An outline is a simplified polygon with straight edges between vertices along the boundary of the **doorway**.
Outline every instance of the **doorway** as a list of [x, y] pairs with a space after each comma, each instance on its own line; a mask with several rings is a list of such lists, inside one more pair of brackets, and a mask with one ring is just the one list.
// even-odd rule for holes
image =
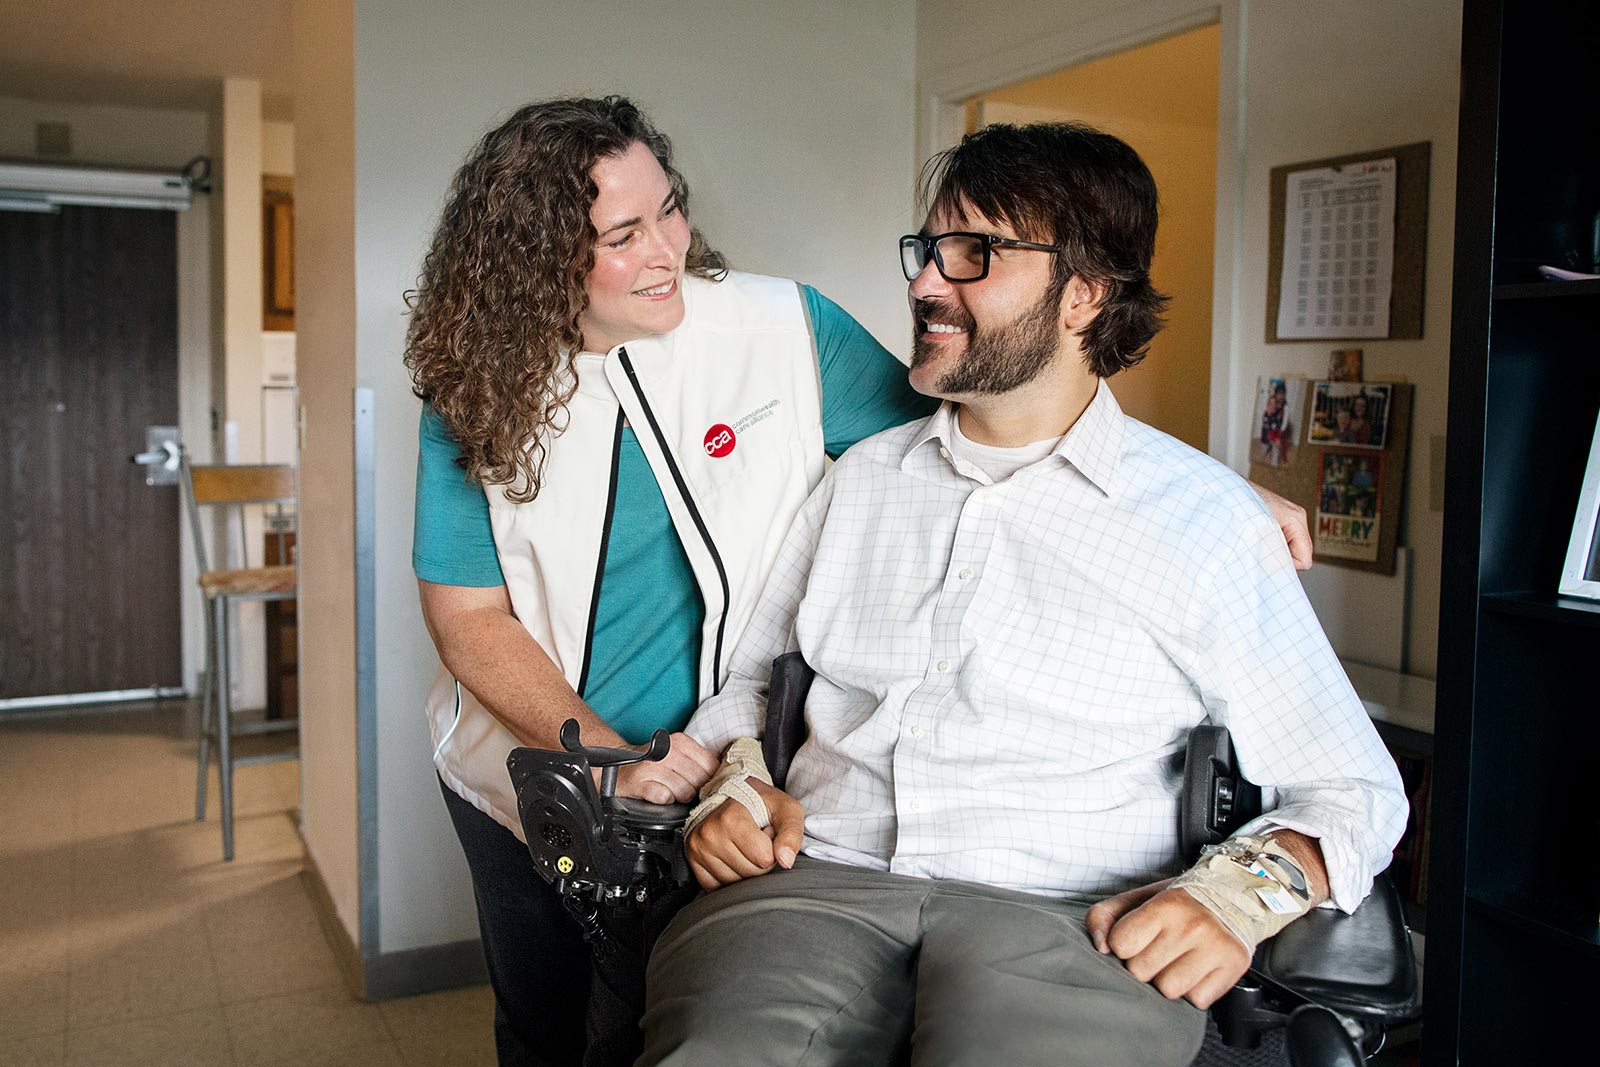
[[177, 349], [177, 234], [173, 212], [130, 208], [64, 207], [53, 213], [0, 211], [0, 382], [4, 382], [4, 463], [0, 463], [0, 689], [0, 700], [158, 690], [182, 692], [179, 505], [176, 486], [149, 486], [129, 456], [145, 449], [147, 426], [178, 426]]
[[1161, 214], [1152, 269], [1155, 287], [1171, 296], [1166, 328], [1153, 340], [1146, 361], [1110, 380], [1118, 402], [1127, 413], [1205, 452], [1209, 444], [1214, 248], [1216, 201], [1220, 26], [1213, 24], [988, 92], [966, 102], [967, 131], [997, 122], [1082, 121], [1120, 137], [1136, 149], [1154, 174], [1160, 196]]

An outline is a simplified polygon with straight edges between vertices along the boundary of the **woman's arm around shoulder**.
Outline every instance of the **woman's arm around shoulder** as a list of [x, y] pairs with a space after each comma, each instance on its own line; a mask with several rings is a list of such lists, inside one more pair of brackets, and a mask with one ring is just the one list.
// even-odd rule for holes
[[939, 402], [917, 393], [909, 384], [907, 368], [845, 310], [810, 286], [801, 286], [817, 349], [821, 382], [825, 449], [835, 457], [862, 439], [882, 431], [929, 415]]

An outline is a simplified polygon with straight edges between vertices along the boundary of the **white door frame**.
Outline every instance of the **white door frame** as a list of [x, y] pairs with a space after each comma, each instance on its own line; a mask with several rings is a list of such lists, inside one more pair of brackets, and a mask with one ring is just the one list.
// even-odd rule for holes
[[1057, 32], [1032, 32], [999, 55], [987, 54], [926, 76], [919, 72], [916, 140], [918, 172], [926, 159], [959, 141], [965, 130], [965, 106], [968, 99], [1003, 87], [1212, 24], [1220, 24], [1217, 170], [1214, 245], [1213, 316], [1208, 451], [1225, 462], [1229, 443], [1238, 436], [1232, 398], [1238, 376], [1237, 269], [1242, 260], [1244, 173], [1244, 9], [1249, 0], [1201, 3], [1194, 0], [1153, 0], [1100, 16], [1081, 20], [1074, 12], [1061, 13], [1062, 25]]

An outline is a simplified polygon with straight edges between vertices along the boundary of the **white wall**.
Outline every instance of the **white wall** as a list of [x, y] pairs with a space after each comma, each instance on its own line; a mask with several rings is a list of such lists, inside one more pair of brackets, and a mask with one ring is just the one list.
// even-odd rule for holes
[[[436, 662], [418, 610], [410, 557], [418, 405], [401, 362], [405, 322], [402, 292], [412, 286], [451, 175], [480, 133], [524, 101], [559, 94], [623, 92], [634, 96], [674, 140], [694, 194], [693, 219], [739, 268], [792, 275], [817, 284], [902, 353], [910, 346], [893, 240], [910, 224], [915, 33], [913, 0], [832, 0], [804, 5], [740, 5], [691, 0], [646, 18], [641, 7], [612, 0], [515, 5], [483, 2], [444, 7], [419, 0], [354, 5], [354, 104], [339, 98], [336, 48], [341, 5], [297, 3], [296, 179], [303, 245], [298, 254], [301, 384], [308, 422], [303, 469], [303, 585], [317, 581], [324, 612], [301, 611], [303, 703], [320, 722], [307, 725], [304, 801], [308, 843], [353, 936], [350, 831], [337, 807], [349, 801], [334, 779], [354, 758], [346, 742], [329, 758], [311, 750], [311, 732], [351, 727], [353, 708], [345, 667], [351, 630], [348, 388], [373, 387], [377, 413], [377, 601], [379, 942], [362, 950], [389, 952], [474, 938], [477, 932], [465, 866], [438, 795], [421, 708]], [[314, 284], [314, 262], [338, 283], [336, 237], [313, 237], [312, 182], [324, 182], [318, 194], [354, 204], [355, 344], [339, 351], [338, 288]], [[307, 145], [314, 130], [333, 131], [342, 115], [354, 115], [354, 182], [341, 186], [340, 161], [319, 159]]]
[[[1283, 163], [1425, 140], [1433, 142], [1424, 340], [1363, 342], [1369, 381], [1403, 376], [1417, 385], [1403, 542], [1414, 547], [1407, 670], [1432, 676], [1437, 654], [1441, 516], [1428, 510], [1429, 438], [1445, 428], [1460, 46], [1460, 0], [1419, 0], [1406, 4], [1361, 0], [1326, 6], [1306, 0], [1194, 2], [1185, 0], [918, 0], [919, 119], [925, 142], [949, 135], [947, 115], [929, 99], [931, 88], [979, 92], [1211, 20], [1220, 12], [1223, 35], [1218, 158], [1217, 313], [1214, 319], [1212, 451], [1242, 471], [1255, 377], [1268, 371], [1320, 376], [1333, 343], [1264, 343], [1269, 170]], [[1355, 618], [1377, 613], [1371, 599], [1406, 596], [1398, 580], [1375, 583], [1328, 566], [1337, 579], [1320, 584], [1317, 611]]]
[[[1436, 671], [1443, 515], [1429, 510], [1429, 439], [1445, 432], [1449, 348], [1460, 63], [1461, 0], [1420, 0], [1404, 4], [1364, 0], [1329, 6], [1307, 3], [1252, 5], [1245, 65], [1244, 257], [1239, 266], [1237, 300], [1239, 318], [1227, 459], [1242, 470], [1257, 376], [1271, 372], [1325, 377], [1329, 350], [1340, 347], [1363, 347], [1368, 381], [1406, 379], [1416, 384], [1402, 541], [1414, 549], [1407, 671], [1432, 677]], [[1432, 141], [1423, 339], [1406, 341], [1264, 343], [1267, 286], [1269, 170], [1275, 165], [1416, 142]], [[1402, 596], [1398, 580], [1376, 583], [1360, 574], [1313, 598], [1318, 610], [1358, 618], [1377, 611], [1367, 606], [1372, 596]]]
[[[177, 169], [193, 157], [208, 152], [207, 116], [205, 112], [56, 102], [0, 96], [0, 157], [19, 159], [45, 158], [72, 163]], [[35, 124], [41, 122], [68, 123], [71, 133], [71, 155], [39, 157], [35, 154]]]
[[[263, 147], [261, 82], [245, 78], [227, 78], [222, 81], [220, 100], [220, 148], [215, 168], [215, 199], [221, 224], [221, 331], [223, 375], [222, 407], [224, 432], [232, 435], [223, 447], [234, 449], [218, 461], [247, 464], [262, 463], [262, 314], [263, 292], [262, 173]], [[237, 623], [230, 648], [230, 685], [235, 708], [256, 708], [265, 704], [265, 635], [263, 606], [258, 603], [242, 603], [236, 610]], [[230, 527], [230, 566], [263, 565], [263, 527], [259, 509], [247, 510], [244, 545], [238, 544], [236, 527]], [[212, 566], [225, 565], [216, 557]]]
[[[90, 105], [0, 97], [0, 158], [175, 169], [196, 156], [209, 153], [210, 121], [205, 112]], [[201, 194], [190, 209], [176, 214], [177, 266], [178, 419], [182, 437], [199, 462], [211, 461], [210, 417], [211, 411], [212, 223], [209, 199]], [[204, 627], [187, 515], [180, 504], [179, 533], [181, 544], [180, 589], [184, 684], [197, 692], [199, 674], [204, 664]], [[35, 152], [35, 123], [64, 122], [71, 126], [71, 156], [38, 157]]]

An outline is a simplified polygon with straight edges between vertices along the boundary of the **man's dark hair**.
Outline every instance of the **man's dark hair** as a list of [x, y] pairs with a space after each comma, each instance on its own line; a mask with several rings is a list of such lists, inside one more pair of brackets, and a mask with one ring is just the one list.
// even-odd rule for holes
[[930, 160], [924, 172], [922, 196], [930, 211], [969, 215], [975, 211], [993, 222], [1010, 225], [1022, 239], [1061, 247], [1055, 258], [1052, 291], [1060, 293], [1073, 273], [1106, 287], [1098, 316], [1082, 331], [1082, 345], [1089, 368], [1102, 379], [1141, 362], [1151, 339], [1163, 325], [1162, 314], [1169, 298], [1153, 289], [1149, 276], [1158, 216], [1158, 196], [1153, 176], [1138, 154], [1125, 142], [1080, 122], [987, 126]]

